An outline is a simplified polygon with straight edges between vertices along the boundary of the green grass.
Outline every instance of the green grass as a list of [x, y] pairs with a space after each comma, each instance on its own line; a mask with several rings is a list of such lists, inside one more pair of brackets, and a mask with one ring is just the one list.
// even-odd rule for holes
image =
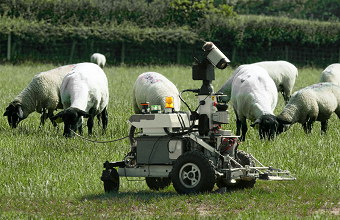
[[[311, 134], [305, 135], [300, 124], [294, 124], [292, 128], [272, 141], [259, 140], [257, 131], [249, 127], [246, 141], [241, 144], [241, 149], [251, 153], [266, 165], [289, 170], [297, 177], [297, 181], [279, 182], [257, 181], [253, 189], [235, 191], [222, 194], [178, 195], [172, 186], [163, 191], [157, 192], [149, 190], [143, 179], [131, 178], [122, 178], [119, 194], [105, 194], [100, 178], [104, 161], [121, 160], [129, 150], [128, 140], [104, 144], [91, 143], [78, 138], [66, 139], [62, 136], [62, 125], [56, 130], [49, 121], [44, 128], [39, 129], [39, 114], [33, 113], [26, 120], [22, 121], [17, 129], [10, 129], [4, 116], [0, 120], [0, 219], [20, 219], [35, 218], [40, 219], [63, 218], [107, 219], [122, 218], [190, 218], [279, 219], [314, 218], [325, 219], [339, 219], [340, 199], [340, 173], [339, 164], [340, 122], [334, 114], [330, 120], [328, 134], [320, 135], [320, 124], [316, 122]], [[200, 87], [201, 82], [191, 80], [191, 68], [174, 66], [163, 67], [154, 66], [150, 67], [112, 67], [104, 68], [109, 80], [110, 93], [108, 133], [102, 135], [97, 125], [94, 129], [95, 134], [90, 139], [109, 140], [127, 136], [129, 127], [127, 121], [132, 113], [131, 88], [136, 78], [141, 72], [154, 71], [162, 73], [175, 83], [180, 90]], [[53, 65], [23, 65], [19, 66], [4, 65], [0, 67], [0, 105], [4, 112], [8, 104], [29, 82], [36, 73], [53, 68]], [[317, 82], [322, 69], [302, 68], [299, 72], [295, 90]], [[216, 70], [216, 79], [213, 83], [216, 91], [233, 71], [230, 67], [226, 70]], [[235, 132], [235, 116], [230, 106], [230, 124], [225, 127]], [[196, 106], [196, 96], [184, 94], [184, 97], [192, 107]], [[281, 96], [275, 113], [279, 113], [284, 105]], [[84, 133], [87, 138], [87, 128]]]

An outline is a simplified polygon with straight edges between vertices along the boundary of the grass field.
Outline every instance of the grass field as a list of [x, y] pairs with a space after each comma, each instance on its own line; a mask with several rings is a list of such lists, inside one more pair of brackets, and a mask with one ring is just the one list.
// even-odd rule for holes
[[[18, 129], [10, 129], [5, 116], [0, 119], [0, 219], [49, 219], [62, 218], [93, 219], [138, 218], [165, 219], [177, 218], [190, 219], [196, 218], [271, 219], [295, 219], [299, 218], [338, 219], [340, 207], [340, 155], [339, 151], [340, 135], [340, 121], [334, 114], [329, 123], [329, 132], [325, 135], [320, 135], [320, 123], [315, 123], [311, 134], [306, 135], [299, 124], [292, 125], [291, 129], [279, 136], [273, 141], [259, 140], [257, 131], [249, 127], [246, 141], [241, 144], [241, 149], [251, 153], [266, 165], [289, 170], [297, 177], [296, 181], [276, 182], [257, 181], [254, 188], [229, 192], [222, 194], [178, 195], [172, 186], [162, 192], [151, 191], [146, 185], [144, 179], [130, 178], [121, 178], [121, 186], [118, 194], [105, 194], [100, 178], [104, 161], [121, 160], [129, 150], [128, 140], [105, 144], [91, 143], [78, 138], [66, 139], [62, 136], [63, 126], [56, 130], [49, 121], [43, 128], [39, 129], [39, 114], [34, 113], [20, 123]], [[112, 67], [104, 68], [109, 80], [110, 93], [109, 114], [109, 124], [107, 133], [102, 135], [98, 126], [94, 127], [94, 136], [88, 137], [86, 128], [83, 129], [86, 137], [99, 140], [111, 140], [127, 136], [129, 127], [127, 121], [132, 113], [131, 94], [132, 85], [139, 74], [146, 71], [156, 71], [162, 73], [175, 83], [180, 90], [200, 87], [202, 82], [191, 80], [191, 68], [174, 66], [163, 67], [154, 66], [150, 67]], [[18, 66], [2, 65], [0, 69], [0, 107], [4, 111], [8, 104], [29, 82], [36, 73], [54, 68], [52, 65], [22, 65]], [[299, 70], [299, 76], [294, 90], [318, 82], [321, 69], [304, 68]], [[216, 91], [233, 71], [230, 67], [226, 70], [216, 70], [216, 79], [213, 83]], [[230, 125], [225, 127], [235, 132], [235, 116], [230, 106]], [[197, 105], [194, 95], [183, 96], [193, 107]], [[279, 113], [284, 105], [281, 96], [275, 113]]]

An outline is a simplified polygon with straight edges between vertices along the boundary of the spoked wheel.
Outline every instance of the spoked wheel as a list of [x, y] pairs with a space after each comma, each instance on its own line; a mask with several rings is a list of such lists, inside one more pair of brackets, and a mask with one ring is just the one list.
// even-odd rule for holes
[[120, 183], [119, 176], [119, 175], [116, 169], [105, 169], [107, 170], [103, 170], [101, 179], [104, 183], [104, 189], [106, 193], [114, 192], [118, 192]]
[[[228, 183], [225, 179], [219, 178], [221, 179], [217, 179], [216, 184], [219, 188], [226, 187], [229, 189], [238, 189], [253, 188], [256, 182], [256, 179], [248, 179], [250, 180], [239, 179], [234, 183]], [[247, 165], [251, 166], [255, 166], [255, 163], [249, 154], [243, 151], [239, 150], [238, 150], [236, 154], [236, 158], [237, 162], [244, 166]]]
[[196, 193], [209, 192], [213, 189], [215, 182], [215, 173], [213, 165], [209, 161], [203, 154], [197, 151], [191, 151], [193, 152], [188, 152], [180, 156], [176, 161], [173, 167], [171, 174], [171, 178], [174, 187], [176, 191], [180, 194], [187, 194]]
[[166, 177], [147, 177], [145, 178], [147, 186], [152, 190], [156, 190], [156, 191], [164, 189], [170, 185], [171, 183], [171, 179]]

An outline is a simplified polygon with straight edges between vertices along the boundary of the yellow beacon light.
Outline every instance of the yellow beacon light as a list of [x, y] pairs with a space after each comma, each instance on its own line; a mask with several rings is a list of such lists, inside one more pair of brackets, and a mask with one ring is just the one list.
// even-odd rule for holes
[[167, 97], [165, 99], [165, 108], [174, 108], [173, 99], [173, 97], [171, 96]]
[[174, 102], [173, 104], [174, 100], [173, 97], [169, 96], [170, 97], [166, 97], [165, 100], [165, 105], [164, 112], [167, 113], [172, 113], [174, 109]]

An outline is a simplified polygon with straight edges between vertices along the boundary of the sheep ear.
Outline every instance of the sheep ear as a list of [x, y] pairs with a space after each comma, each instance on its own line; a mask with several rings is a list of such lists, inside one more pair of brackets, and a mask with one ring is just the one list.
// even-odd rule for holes
[[11, 112], [14, 112], [15, 110], [15, 106], [12, 104], [10, 104], [6, 109], [3, 116], [9, 116]]
[[79, 110], [77, 111], [79, 115], [85, 117], [83, 118], [87, 118], [91, 116], [90, 114], [82, 110]]
[[23, 112], [22, 108], [20, 104], [10, 104], [6, 109], [5, 114], [4, 112], [4, 116], [8, 116], [11, 115], [11, 112], [16, 113], [16, 114], [21, 120], [23, 117]]
[[254, 123], [249, 126], [254, 127], [255, 127], [255, 125], [260, 123], [262, 121], [259, 119], [257, 119]]
[[62, 120], [63, 122], [62, 117], [64, 113], [64, 111], [62, 111], [58, 113], [50, 118], [51, 121], [56, 121], [54, 122], [60, 123]]
[[23, 113], [21, 105], [17, 105], [17, 113], [18, 117], [22, 119], [23, 117]]

